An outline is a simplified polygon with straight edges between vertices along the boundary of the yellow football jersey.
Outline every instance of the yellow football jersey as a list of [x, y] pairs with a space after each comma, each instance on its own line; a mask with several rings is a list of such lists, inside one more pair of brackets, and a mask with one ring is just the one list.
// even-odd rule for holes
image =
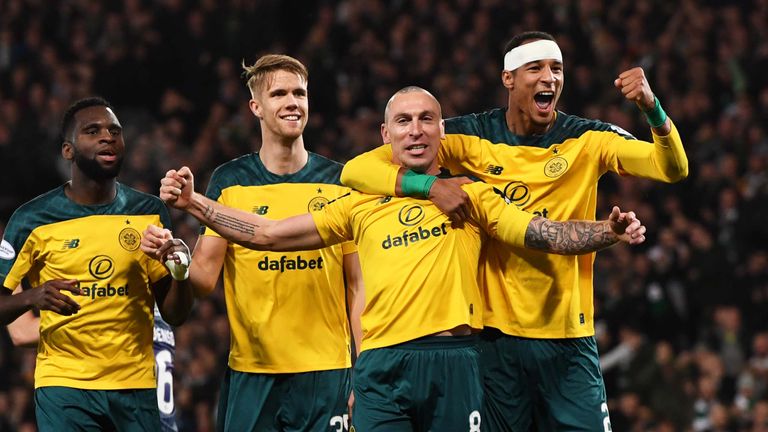
[[31, 201], [15, 211], [7, 226], [0, 255], [0, 276], [6, 289], [14, 290], [25, 278], [32, 287], [53, 279], [77, 279], [83, 295], [77, 296], [67, 291], [61, 292], [72, 297], [82, 308], [73, 316], [63, 316], [50, 311], [41, 311], [40, 333], [35, 374], [35, 387], [60, 386], [84, 389], [130, 389], [155, 387], [153, 343], [153, 312], [154, 298], [150, 284], [168, 275], [163, 265], [147, 256], [139, 249], [141, 233], [149, 224], [170, 227], [170, 218], [164, 204], [157, 198], [118, 184], [116, 199], [112, 203], [92, 206], [79, 205], [68, 199], [62, 186]]
[[[231, 331], [229, 366], [234, 370], [253, 373], [291, 373], [346, 368], [351, 366], [349, 326], [346, 311], [343, 254], [355, 252], [354, 244], [338, 245], [318, 250], [295, 252], [267, 252], [248, 249], [229, 242], [224, 263], [223, 275], [226, 302]], [[322, 210], [325, 204], [349, 190], [339, 184], [341, 165], [310, 152], [307, 164], [299, 172], [288, 175], [278, 175], [268, 172], [257, 152], [226, 163], [215, 171], [205, 195], [227, 206], [255, 213], [274, 220]], [[219, 236], [212, 229], [204, 228], [204, 235]]]
[[362, 194], [355, 191], [329, 204], [324, 211], [312, 214], [319, 233], [327, 245], [354, 238], [358, 247], [365, 286], [365, 307], [362, 316], [363, 338], [361, 350], [390, 346], [463, 325], [478, 329], [482, 328], [482, 309], [481, 296], [477, 282], [477, 266], [484, 232], [519, 246], [523, 245], [525, 232], [533, 216], [510, 206], [488, 185], [479, 182], [463, 186], [473, 202], [472, 221], [454, 229], [447, 217], [428, 200]]
[[[454, 172], [469, 172], [501, 190], [510, 201], [523, 210], [555, 220], [594, 220], [596, 211], [597, 181], [608, 170], [624, 175], [633, 175], [669, 182], [684, 178], [688, 171], [687, 159], [675, 126], [667, 137], [653, 135], [654, 143], [637, 140], [625, 131], [613, 125], [595, 120], [588, 120], [558, 112], [555, 124], [542, 136], [516, 136], [507, 129], [504, 108], [446, 120], [446, 136], [438, 156], [440, 163]], [[484, 293], [485, 306], [484, 323], [511, 335], [534, 338], [570, 338], [594, 335], [592, 283], [594, 255], [562, 256], [508, 247], [492, 241], [483, 258], [480, 278]], [[348, 162], [343, 173], [343, 181], [354, 188], [373, 193], [393, 193], [398, 167], [390, 164], [391, 152], [390, 146], [384, 146]]]

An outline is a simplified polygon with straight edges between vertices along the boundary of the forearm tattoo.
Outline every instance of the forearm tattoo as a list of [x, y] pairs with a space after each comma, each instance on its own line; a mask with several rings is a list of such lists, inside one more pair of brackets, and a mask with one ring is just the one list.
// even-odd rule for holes
[[607, 222], [572, 221], [564, 222], [553, 221], [538, 216], [530, 222], [525, 235], [525, 243], [526, 247], [559, 254], [576, 254], [592, 252], [610, 246], [618, 241], [617, 235], [611, 230]]
[[210, 219], [214, 212], [213, 207], [209, 205], [207, 205], [204, 210], [203, 214], [206, 219]]
[[214, 228], [223, 228], [231, 230], [251, 236], [255, 236], [257, 225], [244, 221], [238, 218], [217, 212], [211, 206], [207, 206], [204, 212], [205, 218], [212, 224]]

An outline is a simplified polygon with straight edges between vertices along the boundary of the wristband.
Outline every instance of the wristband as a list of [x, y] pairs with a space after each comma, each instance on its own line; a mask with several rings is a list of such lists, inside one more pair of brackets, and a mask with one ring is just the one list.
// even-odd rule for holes
[[652, 109], [647, 111], [643, 111], [649, 125], [653, 128], [658, 128], [664, 125], [667, 119], [667, 115], [660, 105], [658, 98], [654, 97], [655, 101], [655, 105]]
[[436, 176], [424, 174], [419, 174], [408, 169], [403, 175], [401, 181], [401, 189], [404, 196], [407, 196], [421, 198], [427, 198], [432, 185], [437, 178]]

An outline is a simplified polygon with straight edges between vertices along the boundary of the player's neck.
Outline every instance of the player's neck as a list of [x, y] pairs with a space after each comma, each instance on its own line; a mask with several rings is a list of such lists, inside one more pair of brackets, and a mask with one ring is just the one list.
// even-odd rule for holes
[[436, 176], [440, 174], [441, 172], [441, 167], [436, 163], [434, 163], [434, 164], [422, 172], [423, 171], [414, 170], [415, 172]]
[[441, 174], [441, 168], [436, 159], [433, 160], [427, 168], [423, 168], [416, 166], [409, 166], [409, 164], [400, 160], [395, 153], [394, 155], [393, 153], [392, 162], [394, 165], [398, 165], [402, 167], [406, 170], [410, 170], [418, 174], [437, 175]]
[[511, 133], [521, 136], [532, 136], [545, 134], [555, 122], [556, 116], [547, 124], [543, 125], [533, 122], [531, 117], [523, 111], [509, 108], [506, 112], [505, 116], [508, 129]]
[[278, 140], [264, 140], [261, 148], [259, 152], [259, 156], [262, 162], [268, 171], [278, 175], [284, 175], [296, 173], [304, 167], [308, 160], [308, 153], [304, 147], [303, 140], [301, 136], [289, 142], [282, 142]]
[[116, 179], [96, 180], [87, 177], [81, 173], [78, 175], [73, 172], [72, 179], [65, 184], [64, 192], [69, 199], [78, 204], [83, 205], [93, 205], [106, 204], [111, 202], [115, 199], [117, 190]]

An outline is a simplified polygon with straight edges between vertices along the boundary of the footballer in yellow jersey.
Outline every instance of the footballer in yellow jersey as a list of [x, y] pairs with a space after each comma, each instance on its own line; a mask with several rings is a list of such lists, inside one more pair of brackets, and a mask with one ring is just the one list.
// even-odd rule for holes
[[[250, 250], [219, 236], [215, 230], [203, 229], [195, 249], [190, 278], [198, 296], [208, 295], [214, 288], [223, 269], [225, 297], [231, 332], [229, 363], [220, 394], [217, 424], [218, 431], [265, 431], [304, 430], [333, 432], [344, 429], [348, 422], [346, 405], [350, 394], [351, 345], [350, 326], [357, 339], [362, 296], [356, 295], [362, 285], [356, 249], [352, 243], [332, 246], [318, 250], [294, 252], [265, 252]], [[340, 185], [341, 165], [305, 149], [302, 134], [308, 120], [308, 71], [299, 61], [286, 55], [270, 54], [260, 57], [254, 65], [244, 67], [251, 96], [249, 107], [261, 125], [261, 146], [259, 150], [224, 164], [216, 169], [208, 185], [207, 197], [222, 204], [268, 218], [282, 218], [321, 210], [327, 203], [349, 191]], [[146, 243], [162, 249], [164, 240], [154, 239]], [[349, 300], [349, 317], [345, 300]]]
[[[350, 368], [350, 338], [346, 313], [342, 244], [318, 250], [281, 253], [250, 250], [234, 243], [229, 243], [223, 268], [224, 287], [231, 332], [229, 365], [233, 370], [254, 373], [291, 373]], [[342, 165], [310, 152], [308, 162], [299, 172], [288, 175], [275, 175], [266, 169], [257, 153], [251, 153], [218, 167], [209, 183], [206, 195], [221, 204], [270, 218], [280, 219], [300, 214], [319, 211], [330, 201], [346, 193], [348, 189], [338, 185]], [[293, 332], [297, 317], [312, 325]], [[219, 236], [214, 230], [206, 227], [203, 236]], [[346, 244], [349, 253], [355, 253], [354, 245]]]
[[[471, 173], [501, 190], [508, 199], [523, 210], [555, 220], [595, 219], [598, 178], [608, 171], [669, 182], [679, 181], [688, 174], [687, 160], [679, 134], [667, 116], [659, 117], [659, 105], [639, 68], [624, 72], [614, 83], [628, 99], [638, 102], [644, 110], [653, 110], [653, 143], [639, 141], [622, 129], [610, 124], [565, 114], [554, 109], [562, 87], [563, 65], [559, 49], [550, 35], [538, 32], [523, 34], [510, 42], [506, 51], [503, 81], [509, 92], [509, 107], [445, 120], [446, 136], [438, 156], [440, 163], [454, 172]], [[495, 430], [528, 430], [532, 417], [533, 401], [541, 401], [534, 411], [539, 415], [537, 426], [546, 430], [561, 430], [579, 427], [588, 430], [602, 430], [604, 424], [609, 424], [605, 395], [594, 339], [592, 269], [595, 255], [561, 256], [511, 248], [492, 241], [484, 254], [480, 275], [484, 295], [486, 336], [493, 341], [483, 347], [483, 358], [489, 419], [488, 426]], [[391, 149], [383, 147], [348, 162], [342, 175], [344, 183], [366, 192], [391, 194], [401, 168], [390, 164]], [[543, 354], [539, 356], [518, 357], [539, 340], [543, 351], [550, 350], [583, 362], [579, 367], [568, 367]], [[585, 344], [576, 352], [565, 352], [562, 347], [568, 340]], [[534, 385], [526, 377], [534, 377], [547, 385]], [[510, 347], [504, 354], [495, 350], [505, 343]], [[546, 376], [546, 369], [559, 371], [556, 377]], [[562, 387], [570, 382], [582, 383], [566, 390]], [[588, 370], [587, 374], [576, 376], [579, 370]]]
[[[184, 321], [192, 305], [191, 291], [170, 280], [167, 267], [142, 252], [140, 246], [143, 229], [151, 224], [166, 227], [162, 234], [169, 241], [170, 217], [165, 205], [156, 197], [134, 190], [115, 181], [124, 155], [122, 128], [109, 103], [99, 98], [87, 98], [74, 103], [64, 114], [62, 155], [71, 162], [72, 177], [69, 182], [25, 204], [14, 213], [6, 228], [0, 251], [0, 278], [5, 289], [0, 297], [0, 315], [6, 324], [34, 306], [41, 310], [35, 379], [36, 417], [39, 431], [82, 430], [160, 430], [152, 343], [155, 301], [166, 320], [177, 325]], [[165, 262], [171, 253], [183, 253], [188, 261], [189, 251], [174, 238], [167, 252], [159, 257]], [[22, 285], [27, 288], [14, 295], [9, 294]]]
[[[597, 179], [608, 169], [622, 170], [617, 153], [629, 152], [631, 136], [609, 124], [559, 113], [552, 131], [559, 130], [559, 135], [528, 137], [513, 136], [506, 128], [503, 108], [484, 113], [446, 119], [446, 137], [437, 158], [452, 172], [469, 172], [500, 190], [509, 201], [528, 212], [555, 220], [581, 219], [595, 220]], [[501, 246], [489, 248], [481, 275], [486, 299], [485, 325], [501, 329], [504, 333], [533, 338], [570, 338], [594, 335], [592, 300], [592, 264], [595, 255], [567, 256], [546, 254], [536, 251], [527, 251]], [[377, 172], [381, 170], [372, 160], [382, 161], [391, 159], [391, 149], [385, 146], [352, 161], [344, 171], [353, 177], [356, 171]], [[391, 176], [367, 175], [359, 181], [348, 180], [356, 187], [372, 190], [382, 188], [375, 180], [396, 177], [398, 167], [392, 166]], [[680, 145], [675, 131], [673, 137], [656, 137], [662, 146]], [[556, 294], [560, 300], [554, 307], [541, 292]], [[524, 289], [529, 282], [538, 289]]]
[[[616, 225], [623, 218], [628, 234], [622, 234], [622, 240], [641, 242], [644, 230], [632, 215], [621, 215], [616, 207], [611, 222], [576, 222], [554, 223], [520, 210], [501, 197], [500, 192], [483, 183], [474, 183], [463, 186], [471, 199], [471, 222], [453, 227], [447, 217], [431, 201], [364, 194], [354, 191], [326, 205], [323, 211], [275, 221], [223, 206], [193, 192], [193, 176], [187, 167], [169, 172], [162, 183], [161, 198], [172, 205], [188, 212], [230, 240], [256, 250], [303, 250], [355, 239], [360, 254], [365, 288], [365, 307], [362, 318], [363, 336], [362, 353], [356, 365], [353, 424], [357, 430], [451, 430], [458, 424], [480, 425], [481, 388], [476, 353], [469, 335], [483, 326], [478, 311], [480, 290], [477, 284], [477, 267], [483, 237], [487, 234], [513, 247], [531, 247], [559, 253], [584, 253], [616, 242], [625, 225]], [[403, 165], [433, 173], [438, 170], [435, 158], [443, 131], [439, 105], [432, 95], [419, 87], [408, 87], [395, 94], [389, 103], [382, 135], [398, 149], [393, 159]]]
[[66, 197], [63, 185], [25, 204], [14, 213], [7, 226], [4, 241], [15, 254], [7, 259], [0, 259], [0, 271], [5, 288], [17, 287], [25, 279], [30, 286], [37, 286], [54, 279], [77, 280], [81, 294], [71, 297], [81, 307], [76, 314], [64, 315], [47, 310], [41, 310], [40, 338], [35, 376], [35, 388], [57, 386], [92, 389], [155, 388], [154, 355], [152, 350], [153, 294], [148, 283], [155, 283], [169, 274], [164, 266], [139, 250], [141, 230], [149, 224], [159, 224], [168, 228], [170, 221], [167, 209], [159, 199], [118, 184], [116, 199], [108, 204], [96, 206], [79, 205]]
[[504, 235], [505, 240], [517, 246], [523, 246], [526, 229], [533, 216], [509, 205], [486, 184], [474, 183], [463, 186], [472, 200], [472, 221], [454, 229], [446, 216], [431, 201], [387, 196], [367, 195], [355, 191], [329, 204], [324, 211], [312, 214], [317, 231], [326, 245], [353, 238], [358, 246], [365, 285], [365, 307], [361, 318], [363, 334], [362, 351], [356, 364], [353, 385], [355, 396], [352, 424], [356, 430], [454, 430], [457, 425], [480, 425], [482, 417], [482, 393], [475, 342], [468, 334], [482, 329], [481, 298], [476, 276], [482, 241], [486, 235]]
[[509, 205], [488, 185], [478, 182], [463, 186], [472, 199], [472, 222], [453, 229], [447, 217], [431, 201], [387, 196], [368, 195], [354, 191], [328, 205], [324, 211], [312, 214], [318, 231], [325, 244], [334, 244], [353, 238], [358, 247], [366, 290], [366, 300], [362, 318], [363, 340], [361, 351], [391, 346], [464, 325], [477, 330], [482, 328], [482, 304], [477, 283], [477, 267], [482, 239], [486, 232], [495, 237], [498, 221], [503, 214], [513, 232], [507, 235], [507, 242], [522, 248], [526, 226], [534, 216]]

